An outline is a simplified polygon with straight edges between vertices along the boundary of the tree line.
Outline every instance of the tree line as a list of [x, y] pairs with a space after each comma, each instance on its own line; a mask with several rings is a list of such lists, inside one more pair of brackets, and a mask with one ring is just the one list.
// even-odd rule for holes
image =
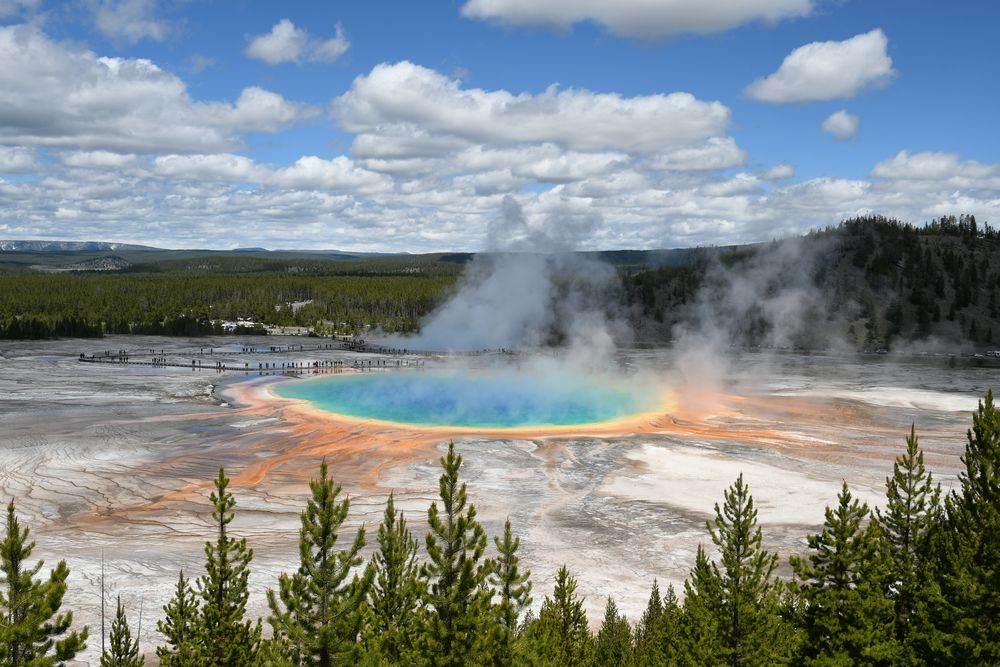
[[[989, 391], [974, 414], [956, 488], [944, 496], [926, 467], [914, 429], [886, 482], [886, 508], [873, 511], [853, 496], [846, 483], [804, 552], [789, 559], [794, 576], [788, 581], [775, 576], [780, 557], [764, 548], [753, 497], [741, 474], [729, 488], [706, 526], [711, 546], [700, 545], [681, 597], [671, 586], [663, 593], [654, 580], [647, 608], [633, 627], [609, 596], [601, 626], [590, 628], [575, 576], [562, 566], [536, 614], [531, 611], [533, 587], [509, 519], [491, 546], [460, 476], [462, 461], [452, 443], [440, 462], [439, 498], [427, 510], [428, 531], [422, 551], [390, 494], [375, 539], [377, 547], [367, 563], [360, 555], [369, 538], [364, 527], [340, 540], [351, 505], [323, 462], [300, 520], [298, 569], [282, 575], [267, 596], [271, 634], [265, 638], [262, 619], [247, 618], [248, 580], [254, 551], [231, 531], [236, 502], [221, 468], [211, 495], [216, 538], [206, 543], [204, 570], [193, 580], [182, 571], [158, 627], [166, 642], [155, 650], [162, 666], [186, 666], [421, 665], [450, 667], [534, 665], [538, 667], [692, 665], [1000, 665], [1000, 413]], [[85, 648], [89, 629], [72, 630], [73, 613], [60, 611], [69, 571], [64, 561], [40, 578], [42, 563], [27, 565], [33, 546], [10, 503], [0, 555], [0, 666], [61, 665]], [[144, 663], [119, 601], [101, 667], [138, 667]]]
[[144, 334], [193, 336], [222, 333], [218, 321], [244, 319], [272, 326], [324, 326], [347, 334], [374, 328], [395, 332], [415, 331], [421, 318], [431, 310], [454, 282], [454, 276], [420, 274], [401, 276], [297, 276], [278, 273], [225, 274], [64, 274], [9, 273], [2, 276], [3, 287], [0, 291], [0, 338], [38, 339], [58, 336], [95, 337], [107, 334]]
[[[706, 304], [718, 309], [733, 284], [755, 284], [765, 280], [763, 296], [752, 304], [727, 305], [738, 310], [717, 313], [733, 343], [750, 346], [767, 344], [778, 332], [803, 349], [825, 348], [844, 341], [858, 349], [890, 348], [897, 342], [935, 338], [957, 344], [1000, 345], [1000, 232], [987, 223], [978, 223], [973, 215], [941, 217], [922, 227], [881, 216], [873, 215], [844, 220], [840, 225], [816, 231], [799, 238], [734, 248], [702, 249], [691, 254], [683, 264], [627, 272], [623, 276], [624, 298], [636, 314], [635, 328], [652, 330], [653, 335], [672, 336], [674, 327], [691, 325]], [[802, 320], [800, 331], [782, 332], [759, 302], [763, 297], [794, 293], [815, 295], [821, 305]]]

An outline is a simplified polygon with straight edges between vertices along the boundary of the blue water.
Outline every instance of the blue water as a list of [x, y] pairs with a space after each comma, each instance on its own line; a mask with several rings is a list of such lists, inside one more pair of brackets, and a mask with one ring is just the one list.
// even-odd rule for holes
[[405, 372], [333, 376], [282, 383], [275, 390], [282, 397], [306, 400], [318, 409], [349, 416], [423, 425], [498, 428], [586, 424], [610, 420], [653, 409], [659, 397], [640, 388], [611, 382], [549, 377], [511, 372], [490, 372], [464, 373]]

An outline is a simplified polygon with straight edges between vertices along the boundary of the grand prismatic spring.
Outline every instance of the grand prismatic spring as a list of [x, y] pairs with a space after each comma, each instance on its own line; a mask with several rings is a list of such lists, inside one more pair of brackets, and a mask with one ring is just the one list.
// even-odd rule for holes
[[565, 427], [592, 424], [631, 417], [661, 408], [661, 393], [641, 383], [632, 384], [618, 379], [584, 376], [561, 377], [556, 375], [540, 376], [533, 372], [485, 371], [471, 373], [453, 372], [384, 372], [326, 377], [280, 385], [274, 390], [278, 396], [302, 400], [316, 408], [347, 417], [376, 420], [427, 427], [448, 427], [494, 429]]
[[[348, 525], [378, 526], [386, 497], [392, 492], [417, 535], [423, 534], [427, 505], [437, 495], [438, 460], [451, 440], [465, 459], [463, 477], [488, 533], [497, 534], [508, 515], [522, 540], [523, 557], [539, 590], [549, 590], [554, 572], [564, 563], [578, 575], [591, 615], [596, 619], [610, 593], [632, 617], [640, 616], [652, 580], [678, 585], [687, 575], [698, 545], [709, 540], [703, 525], [724, 490], [742, 471], [755, 497], [767, 546], [785, 556], [802, 549], [804, 535], [822, 522], [823, 512], [845, 479], [860, 498], [876, 504], [911, 423], [915, 423], [930, 466], [947, 487], [958, 469], [970, 412], [995, 375], [995, 368], [949, 367], [947, 358], [929, 356], [887, 360], [875, 356], [732, 353], [718, 381], [701, 384], [702, 371], [683, 376], [670, 349], [624, 350], [616, 358], [620, 371], [607, 376], [567, 375], [520, 359], [488, 358], [468, 361], [425, 356], [416, 367], [364, 372], [351, 368], [387, 363], [382, 356], [336, 351], [291, 351], [278, 355], [303, 376], [191, 368], [190, 350], [217, 344], [232, 367], [254, 368], [276, 358], [233, 340], [156, 338], [146, 344], [187, 367], [79, 363], [83, 340], [5, 343], [0, 380], [0, 457], [5, 493], [15, 497], [38, 542], [37, 554], [52, 562], [64, 557], [73, 567], [67, 601], [83, 623], [99, 621], [98, 588], [103, 553], [108, 590], [133, 606], [144, 605], [143, 643], [159, 641], [152, 630], [180, 570], [198, 572], [212, 528], [208, 500], [212, 478], [224, 464], [238, 502], [233, 532], [246, 537], [255, 551], [250, 611], [266, 615], [264, 592], [297, 559], [295, 536], [309, 481], [324, 458], [352, 501]], [[313, 375], [312, 367], [337, 361], [344, 371]], [[107, 337], [106, 347], [129, 347], [134, 339]]]

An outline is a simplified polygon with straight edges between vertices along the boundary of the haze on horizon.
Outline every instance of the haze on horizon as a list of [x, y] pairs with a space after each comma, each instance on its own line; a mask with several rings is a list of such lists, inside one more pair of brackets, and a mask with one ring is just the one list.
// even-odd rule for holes
[[1000, 55], [992, 30], [1000, 21], [1000, 6], [970, 0], [934, 7], [909, 3], [818, 0], [680, 0], [660, 3], [626, 0], [607, 5], [561, 0], [466, 0], [460, 3], [363, 3], [337, 7], [300, 3], [255, 3], [236, 12], [230, 5], [139, 0], [4, 0], [0, 10], [0, 238], [109, 241], [175, 248], [252, 247], [394, 252], [480, 251], [506, 196], [516, 200], [529, 227], [571, 226], [597, 219], [579, 249], [660, 248], [767, 241], [871, 212], [919, 223], [941, 215], [965, 213], [996, 222], [1000, 206], [1000, 135], [995, 131], [998, 96], [992, 70]]

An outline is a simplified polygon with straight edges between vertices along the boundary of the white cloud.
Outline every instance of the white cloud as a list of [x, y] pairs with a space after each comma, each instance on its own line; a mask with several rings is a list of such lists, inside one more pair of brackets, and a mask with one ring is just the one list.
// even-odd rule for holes
[[287, 101], [279, 94], [257, 87], [249, 87], [242, 91], [234, 107], [228, 112], [228, 119], [236, 127], [247, 130], [262, 132], [274, 132], [297, 120], [316, 116], [320, 111], [307, 105]]
[[746, 154], [731, 137], [712, 137], [701, 144], [680, 148], [653, 158], [648, 164], [653, 168], [670, 171], [707, 171], [730, 168], [743, 164], [746, 160]]
[[98, 168], [96, 169], [122, 167], [136, 162], [136, 156], [131, 154], [123, 154], [104, 151], [76, 151], [59, 155], [62, 162], [68, 166], [80, 168]]
[[155, 2], [151, 0], [95, 0], [89, 3], [94, 13], [95, 25], [100, 32], [113, 41], [122, 41], [133, 44], [147, 38], [154, 41], [163, 41], [173, 29], [172, 23], [155, 17]]
[[228, 151], [241, 146], [240, 130], [273, 131], [296, 120], [316, 115], [316, 109], [288, 101], [278, 95], [259, 88], [246, 88], [235, 105], [225, 102], [200, 102], [192, 100], [183, 81], [144, 59], [109, 58], [53, 41], [31, 25], [0, 27], [0, 115], [0, 143], [33, 146], [68, 147], [126, 153], [207, 152]]
[[283, 19], [274, 25], [269, 33], [252, 38], [244, 52], [247, 56], [272, 65], [291, 62], [300, 62], [304, 59], [320, 62], [334, 62], [349, 49], [350, 43], [341, 25], [337, 23], [335, 36], [327, 39], [321, 39], [311, 36], [306, 30], [296, 27], [290, 19]]
[[623, 36], [645, 38], [665, 37], [685, 33], [705, 34], [719, 32], [753, 21], [775, 22], [779, 20], [807, 15], [812, 11], [812, 0], [671, 0], [658, 2], [654, 0], [486, 0], [468, 0], [462, 7], [462, 15], [471, 18], [496, 20], [513, 25], [542, 26], [569, 26], [577, 22], [590, 21], [604, 25], [612, 32]]
[[35, 170], [36, 166], [34, 151], [21, 147], [10, 147], [0, 146], [0, 173], [27, 173]]
[[773, 181], [784, 180], [793, 177], [795, 173], [795, 170], [793, 166], [788, 164], [779, 164], [767, 170], [762, 176], [762, 179], [766, 181]]
[[250, 42], [245, 51], [246, 55], [273, 65], [286, 62], [294, 62], [300, 60], [308, 39], [308, 34], [303, 30], [298, 28], [288, 19], [283, 19], [275, 24], [269, 33], [255, 37]]
[[367, 75], [357, 77], [348, 92], [333, 101], [333, 110], [341, 125], [350, 132], [373, 133], [385, 126], [411, 128], [416, 132], [454, 137], [477, 143], [554, 143], [566, 149], [586, 151], [614, 149], [630, 152], [653, 154], [690, 145], [724, 133], [730, 120], [730, 109], [718, 102], [704, 102], [687, 93], [630, 97], [575, 89], [560, 90], [553, 86], [538, 95], [524, 93], [516, 95], [504, 90], [463, 89], [460, 81], [408, 62], [378, 65]]
[[971, 187], [1000, 189], [1000, 163], [985, 164], [972, 160], [962, 161], [957, 153], [931, 152], [920, 152], [911, 154], [908, 150], [902, 150], [895, 157], [877, 163], [872, 171], [872, 176], [877, 178], [904, 181], [928, 182], [931, 187]]
[[891, 59], [887, 53], [887, 38], [880, 28], [842, 41], [814, 42], [795, 49], [784, 60], [777, 72], [748, 86], [745, 91], [748, 96], [759, 101], [774, 103], [811, 102], [853, 97], [865, 88], [886, 84], [895, 73]]
[[310, 59], [316, 61], [329, 62], [333, 62], [340, 58], [350, 47], [350, 42], [347, 38], [342, 25], [338, 23], [336, 26], [335, 36], [331, 38], [317, 42], [314, 46], [310, 55]]
[[350, 191], [359, 194], [368, 194], [391, 189], [392, 181], [387, 176], [357, 167], [350, 158], [339, 156], [329, 160], [313, 156], [303, 156], [290, 166], [276, 169], [268, 165], [262, 165], [247, 157], [233, 154], [213, 154], [209, 155], [168, 155], [156, 157], [153, 163], [155, 172], [160, 176], [185, 181], [251, 183], [283, 189], [328, 191]]
[[838, 110], [830, 115], [822, 122], [821, 127], [822, 131], [831, 134], [839, 140], [844, 141], [855, 137], [858, 130], [860, 121], [858, 116], [850, 114], [845, 110]]

